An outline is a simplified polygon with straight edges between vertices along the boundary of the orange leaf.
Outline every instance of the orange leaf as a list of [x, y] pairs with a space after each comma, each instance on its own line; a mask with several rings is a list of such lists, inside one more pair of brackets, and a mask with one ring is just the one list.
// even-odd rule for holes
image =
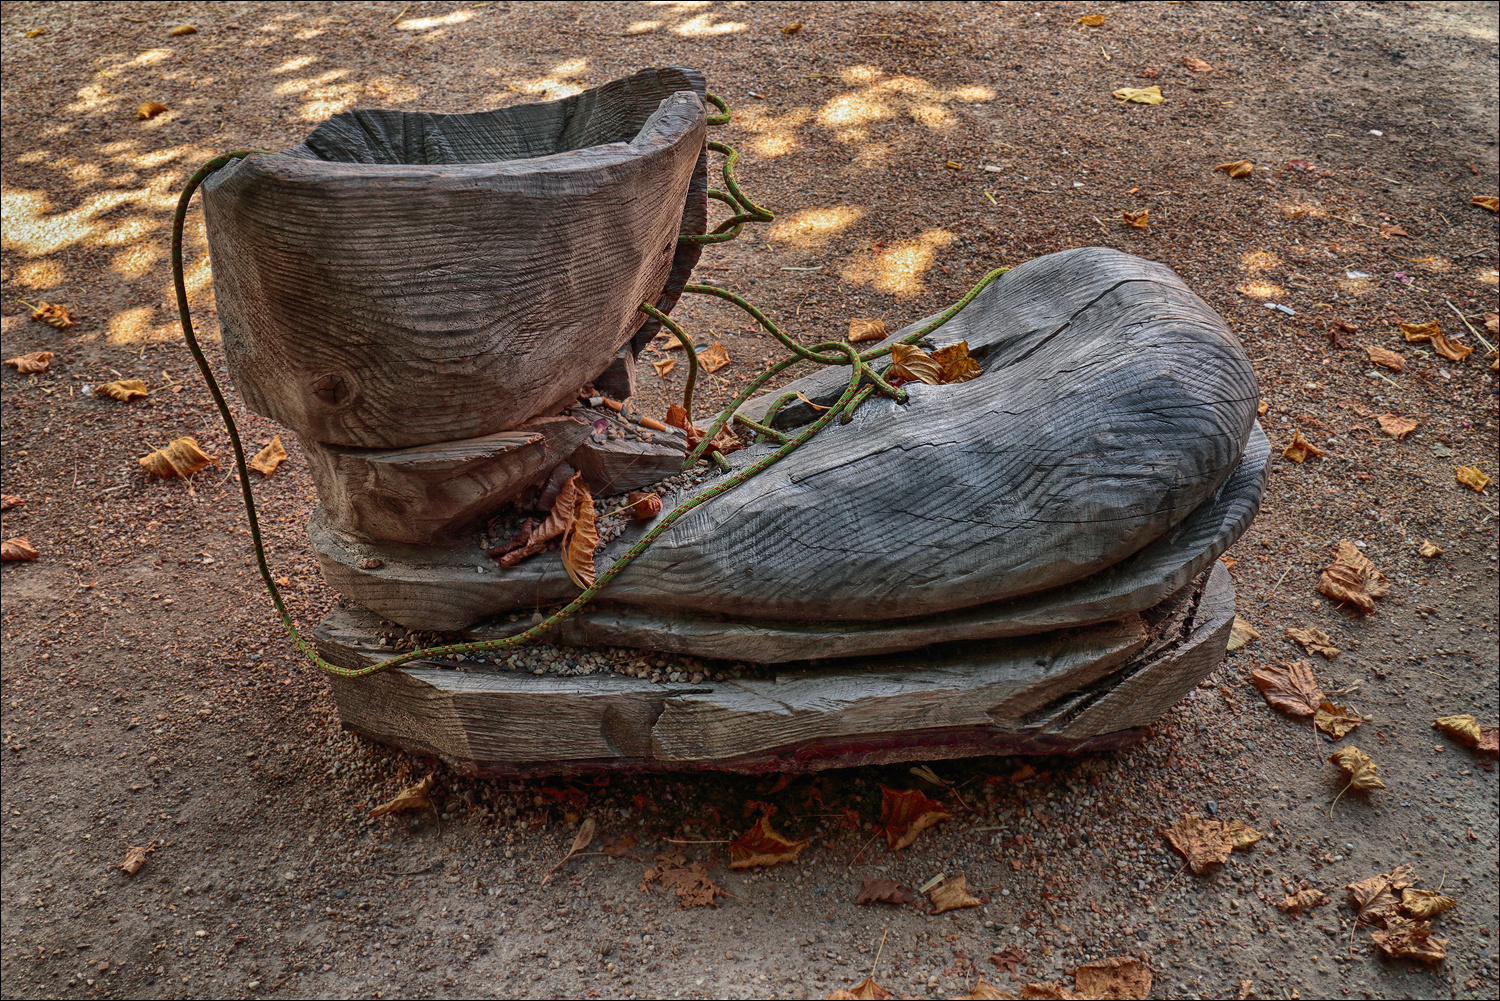
[[1400, 354], [1377, 346], [1367, 346], [1366, 350], [1371, 362], [1382, 366], [1399, 373], [1404, 370], [1404, 359]]
[[679, 910], [701, 906], [717, 907], [717, 897], [728, 895], [707, 874], [707, 868], [701, 861], [687, 864], [682, 854], [657, 855], [658, 865], [645, 870], [640, 889], [649, 893], [653, 881], [658, 882], [665, 889], [672, 889], [679, 899]]
[[433, 786], [435, 779], [434, 775], [430, 774], [416, 784], [403, 790], [393, 799], [370, 810], [367, 816], [373, 818], [410, 810], [431, 809], [432, 807], [428, 794]]
[[138, 106], [137, 113], [137, 120], [148, 120], [153, 118], [168, 110], [166, 106], [154, 101], [147, 101]]
[[865, 877], [862, 882], [862, 887], [855, 901], [856, 905], [866, 905], [874, 903], [907, 904], [914, 906], [920, 905], [921, 899], [910, 887], [895, 880], [884, 878], [873, 878]]
[[64, 330], [74, 327], [75, 323], [66, 307], [61, 304], [50, 304], [44, 301], [29, 315], [31, 320], [45, 323], [57, 329]]
[[1392, 958], [1411, 958], [1435, 963], [1443, 961], [1447, 955], [1446, 948], [1448, 940], [1434, 936], [1429, 924], [1424, 921], [1414, 921], [1400, 917], [1392, 917], [1387, 921], [1386, 928], [1372, 933], [1372, 941], [1383, 953]]
[[1500, 212], [1500, 196], [1486, 196], [1476, 195], [1471, 198], [1471, 205], [1473, 205], [1485, 208], [1492, 212]]
[[50, 364], [50, 360], [55, 357], [54, 353], [46, 351], [37, 351], [5, 360], [4, 364], [15, 369], [21, 374], [31, 374], [47, 372]]
[[1341, 652], [1333, 643], [1332, 637], [1318, 627], [1312, 626], [1304, 628], [1296, 628], [1288, 627], [1284, 630], [1285, 635], [1297, 642], [1307, 653], [1318, 653], [1331, 660], [1337, 658]]
[[1196, 73], [1212, 72], [1213, 68], [1210, 64], [1196, 57], [1185, 57], [1180, 61], [1183, 66]]
[[1397, 236], [1410, 238], [1410, 234], [1398, 225], [1392, 224], [1382, 224], [1379, 229], [1380, 234], [1383, 239], [1390, 239]]
[[94, 391], [94, 396], [105, 396], [123, 402], [146, 398], [150, 395], [145, 383], [138, 379], [126, 379], [103, 384], [96, 387]]
[[249, 468], [253, 469], [265, 476], [270, 476], [288, 456], [278, 434], [272, 441], [255, 455], [248, 463]]
[[170, 442], [165, 448], [154, 451], [137, 461], [150, 474], [162, 477], [173, 477], [184, 478], [190, 476], [208, 465], [216, 463], [215, 459], [203, 452], [194, 438], [185, 436]]
[[967, 889], [965, 876], [957, 876], [933, 887], [927, 895], [932, 907], [931, 913], [938, 914], [951, 910], [982, 905], [983, 901], [969, 893]]
[[709, 346], [705, 348], [697, 354], [700, 365], [709, 373], [715, 373], [730, 364], [731, 359], [724, 345], [718, 342], [714, 342]]
[[668, 408], [665, 423], [672, 427], [676, 427], [687, 432], [694, 430], [688, 418], [688, 413], [681, 405], [671, 404]]
[[1458, 482], [1477, 492], [1482, 492], [1491, 480], [1476, 467], [1457, 467], [1456, 472], [1456, 478]]
[[811, 840], [793, 841], [773, 830], [768, 816], [762, 815], [755, 826], [730, 843], [730, 869], [742, 869], [760, 866], [768, 866], [796, 859], [809, 844]]
[[934, 351], [931, 357], [941, 368], [940, 384], [951, 384], [969, 381], [983, 375], [983, 368], [970, 355], [966, 340]]
[[593, 498], [580, 473], [575, 475], [568, 482], [577, 481], [573, 499], [574, 509], [573, 515], [563, 534], [562, 543], [562, 563], [573, 583], [582, 589], [593, 587], [596, 581], [595, 553], [600, 543]]
[[139, 846], [133, 846], [128, 848], [124, 859], [118, 868], [128, 875], [134, 875], [139, 872], [147, 860], [149, 853], [155, 849]]
[[1222, 171], [1232, 178], [1239, 178], [1250, 176], [1253, 172], [1253, 162], [1247, 159], [1243, 159], [1218, 165], [1213, 170]]
[[1086, 997], [1095, 998], [1127, 999], [1131, 1001], [1141, 1001], [1150, 997], [1152, 974], [1150, 968], [1137, 959], [1129, 957], [1117, 957], [1103, 959], [1081, 965], [1073, 971], [1077, 990]]
[[1363, 718], [1356, 713], [1327, 701], [1323, 701], [1315, 714], [1315, 726], [1338, 741], [1363, 724]]
[[39, 558], [40, 553], [32, 545], [27, 537], [16, 537], [0, 541], [0, 562], [10, 562], [33, 561]]
[[1395, 439], [1400, 440], [1419, 426], [1419, 422], [1393, 414], [1389, 413], [1378, 416], [1377, 420], [1381, 428]]
[[676, 363], [674, 358], [666, 358], [651, 362], [658, 376], [664, 379], [674, 368]]
[[1325, 455], [1326, 451], [1314, 445], [1303, 436], [1299, 429], [1294, 431], [1293, 441], [1283, 450], [1283, 456], [1294, 462], [1303, 463], [1307, 458]]
[[950, 813], [938, 802], [929, 798], [917, 790], [894, 790], [882, 787], [882, 812], [880, 826], [886, 837], [889, 851], [896, 851], [911, 845], [922, 831], [950, 817]]
[[1149, 229], [1149, 209], [1143, 209], [1138, 212], [1134, 212], [1122, 211], [1121, 216], [1123, 222], [1131, 227], [1139, 229]]
[[851, 344], [883, 339], [889, 334], [883, 320], [872, 318], [853, 318], [849, 321], [848, 340]]
[[1339, 544], [1335, 561], [1324, 570], [1316, 589], [1321, 593], [1337, 601], [1353, 604], [1366, 614], [1375, 611], [1373, 599], [1387, 595], [1390, 589], [1389, 581], [1351, 542], [1344, 540]]
[[8, 510], [22, 505], [26, 503], [24, 498], [16, 495], [4, 494], [0, 494], [0, 511]]
[[627, 504], [631, 510], [633, 520], [642, 521], [650, 520], [660, 514], [662, 507], [662, 498], [657, 494], [649, 492], [629, 492], [627, 496]]
[[891, 993], [874, 981], [872, 977], [868, 977], [850, 989], [837, 989], [826, 996], [827, 1001], [889, 1001], [894, 997]]
[[1252, 683], [1258, 688], [1271, 706], [1293, 716], [1302, 718], [1314, 716], [1319, 706], [1326, 698], [1314, 676], [1309, 663], [1304, 660], [1289, 664], [1277, 664], [1254, 668], [1251, 672]]
[[1261, 839], [1261, 833], [1248, 827], [1241, 821], [1224, 822], [1204, 819], [1193, 813], [1187, 813], [1178, 821], [1159, 831], [1185, 859], [1195, 874], [1202, 874], [1210, 865], [1225, 862], [1233, 850], [1251, 846]]
[[918, 381], [934, 385], [940, 384], [942, 380], [942, 368], [933, 358], [920, 348], [912, 345], [898, 343], [892, 346], [892, 363], [886, 373], [886, 379], [898, 379], [908, 382]]
[[1079, 26], [1094, 27], [1102, 26], [1106, 21], [1106, 16], [1101, 14], [1092, 14], [1079, 17], [1076, 22]]
[[197, 34], [198, 30], [196, 26], [189, 24], [184, 24], [173, 28], [169, 33], [170, 36], [177, 37], [193, 34]]

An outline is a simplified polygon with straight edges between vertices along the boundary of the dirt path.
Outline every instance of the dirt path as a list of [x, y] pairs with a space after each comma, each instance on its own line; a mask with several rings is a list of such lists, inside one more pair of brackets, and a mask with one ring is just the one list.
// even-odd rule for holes
[[[899, 996], [954, 997], [982, 976], [1013, 993], [1102, 956], [1139, 956], [1155, 971], [1154, 997], [1493, 997], [1497, 988], [1497, 786], [1494, 765], [1431, 729], [1438, 715], [1496, 720], [1496, 497], [1457, 484], [1457, 466], [1496, 474], [1497, 384], [1487, 353], [1446, 304], [1481, 324], [1496, 309], [1497, 217], [1469, 200], [1497, 193], [1496, 4], [597, 3], [11, 4], [3, 5], [3, 357], [54, 351], [48, 373], [3, 372], [3, 491], [26, 502], [4, 513], [4, 538], [27, 536], [42, 558], [3, 566], [3, 940], [0, 961], [4, 997], [821, 997], [870, 974]], [[1299, 430], [1327, 454], [1300, 465], [1277, 458], [1261, 519], [1229, 555], [1244, 617], [1260, 632], [1132, 751], [1083, 759], [987, 759], [933, 765], [940, 786], [899, 767], [756, 780], [715, 776], [508, 784], [437, 773], [433, 811], [368, 821], [364, 813], [435, 767], [341, 733], [322, 679], [299, 661], [275, 624], [250, 564], [236, 486], [213, 468], [186, 483], [144, 479], [135, 458], [184, 433], [221, 458], [229, 448], [175, 328], [165, 256], [171, 209], [189, 171], [222, 149], [291, 146], [324, 116], [354, 105], [464, 111], [559, 95], [666, 62], [698, 66], [739, 112], [726, 138], [744, 149], [743, 185], [780, 217], [770, 229], [705, 255], [704, 269], [810, 338], [841, 332], [852, 315], [904, 323], [954, 299], [988, 268], [1083, 244], [1109, 245], [1169, 263], [1232, 324], [1255, 359], [1278, 450]], [[1449, 954], [1440, 964], [1380, 958], [1340, 888], [1406, 863], [1458, 902], [1433, 923]], [[1270, 709], [1248, 681], [1252, 666], [1308, 658], [1326, 692], [1370, 720], [1343, 741], [1373, 756], [1387, 789], [1342, 797], [1329, 739]], [[302, 531], [314, 494], [297, 452], [258, 491], [277, 566], [308, 626], [336, 599], [319, 580]], [[1184, 871], [1157, 831], [1187, 811], [1250, 823], [1267, 837], [1201, 877]], [[1392, 582], [1375, 615], [1357, 616], [1313, 590], [1340, 539], [1355, 541]], [[866, 876], [917, 884], [962, 873], [987, 903], [939, 915], [853, 902]], [[735, 362], [709, 382], [719, 401], [773, 353], [737, 316], [692, 302], [677, 315], [724, 342]], [[955, 815], [896, 854], [875, 833], [883, 788], [921, 788]], [[712, 910], [639, 889], [644, 867], [671, 850], [703, 862], [729, 895]], [[796, 863], [745, 873], [726, 870], [724, 846], [769, 810], [779, 831], [813, 842]], [[189, 252], [201, 330], [215, 331], [200, 218], [193, 216]], [[1472, 356], [1451, 362], [1396, 331], [1432, 319]], [[83, 386], [141, 377], [152, 396], [129, 405], [85, 397]], [[1344, 653], [1332, 661], [1302, 653], [1282, 630], [1320, 627]], [[587, 817], [600, 826], [592, 851], [540, 886]], [[1271, 906], [1299, 884], [1322, 888], [1332, 901], [1298, 918]], [[79, 321], [65, 332], [32, 321], [21, 302], [64, 302]], [[1154, 84], [1167, 103], [1119, 105], [1112, 89]], [[659, 410], [681, 386], [648, 376], [644, 402]], [[131, 845], [155, 849], [134, 878], [115, 869]], [[1367, 344], [1401, 353], [1403, 372], [1371, 366]], [[1419, 422], [1401, 441], [1381, 430], [1384, 413]], [[1213, 167], [1247, 157], [1255, 173], [1233, 180]], [[244, 415], [257, 446], [280, 429]], [[133, 109], [148, 100], [169, 110], [142, 122]], [[1120, 221], [1148, 208], [1148, 230]]]

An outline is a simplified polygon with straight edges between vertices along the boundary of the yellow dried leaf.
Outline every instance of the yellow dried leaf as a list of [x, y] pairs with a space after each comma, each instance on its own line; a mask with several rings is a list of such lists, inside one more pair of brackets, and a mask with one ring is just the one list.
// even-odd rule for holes
[[216, 463], [215, 459], [203, 452], [194, 438], [185, 436], [169, 443], [165, 448], [154, 451], [138, 460], [139, 464], [152, 476], [185, 478], [192, 475], [206, 466]]
[[70, 329], [75, 323], [68, 309], [64, 305], [56, 303], [48, 303], [44, 301], [39, 303], [30, 315], [31, 320], [41, 322], [60, 330]]
[[1233, 820], [1225, 823], [1225, 830], [1231, 840], [1232, 848], [1236, 850], [1241, 850], [1249, 847], [1259, 842], [1264, 837], [1262, 833], [1250, 827], [1241, 820]]
[[1239, 650], [1260, 637], [1259, 633], [1243, 618], [1236, 616], [1233, 621], [1227, 646], [1228, 651]]
[[983, 368], [970, 355], [967, 341], [962, 341], [936, 350], [932, 354], [932, 360], [938, 364], [941, 370], [940, 384], [951, 384], [965, 382], [977, 378], [983, 374]]
[[873, 318], [853, 318], [849, 320], [848, 335], [848, 340], [850, 344], [883, 339], [889, 334], [883, 319]]
[[1336, 739], [1342, 739], [1362, 724], [1363, 718], [1356, 713], [1325, 700], [1320, 705], [1314, 717], [1316, 727]]
[[593, 587], [596, 581], [595, 553], [600, 543], [596, 522], [596, 514], [591, 493], [579, 474], [575, 474], [576, 488], [574, 499], [574, 514], [564, 531], [562, 539], [562, 563], [573, 583], [582, 589]]
[[1377, 419], [1381, 429], [1394, 438], [1400, 440], [1420, 425], [1418, 421], [1388, 413], [1380, 415]]
[[664, 379], [675, 367], [675, 359], [669, 357], [664, 359], [656, 360], [651, 363], [658, 376]]
[[729, 847], [731, 859], [729, 869], [742, 869], [761, 866], [769, 866], [796, 859], [809, 844], [810, 840], [792, 841], [773, 829], [768, 816], [762, 815], [756, 825], [730, 843]]
[[1404, 370], [1404, 358], [1399, 354], [1381, 347], [1371, 345], [1366, 347], [1369, 359], [1373, 363], [1398, 373]]
[[147, 101], [138, 106], [137, 111], [137, 120], [149, 120], [167, 111], [167, 106], [154, 101]]
[[1122, 211], [1121, 214], [1122, 221], [1128, 226], [1139, 229], [1149, 229], [1149, 208], [1134, 212]]
[[1196, 73], [1212, 72], [1213, 68], [1210, 64], [1198, 58], [1189, 56], [1181, 59], [1181, 65]]
[[1195, 874], [1201, 874], [1211, 865], [1225, 862], [1233, 851], [1233, 840], [1222, 823], [1212, 820], [1205, 820], [1195, 813], [1188, 813], [1168, 827], [1160, 831], [1176, 851], [1183, 856]]
[[1270, 407], [1269, 402], [1263, 399], [1260, 399], [1257, 409], [1257, 416], [1265, 416]]
[[432, 788], [435, 780], [435, 775], [430, 774], [418, 783], [403, 790], [393, 799], [369, 810], [367, 817], [375, 818], [394, 813], [412, 810], [431, 809], [432, 807], [428, 794]]
[[1434, 936], [1427, 922], [1415, 921], [1400, 917], [1393, 917], [1387, 920], [1386, 929], [1372, 933], [1372, 941], [1384, 953], [1392, 958], [1411, 958], [1435, 963], [1445, 960], [1448, 940]]
[[1343, 539], [1338, 546], [1335, 561], [1324, 570], [1317, 585], [1319, 592], [1339, 602], [1352, 604], [1365, 613], [1373, 612], [1375, 608], [1373, 599], [1387, 595], [1390, 589], [1389, 580], [1375, 568], [1353, 543]]
[[1322, 456], [1327, 452], [1305, 439], [1300, 430], [1295, 430], [1293, 439], [1283, 451], [1283, 456], [1299, 464], [1305, 462], [1307, 458]]
[[966, 876], [958, 876], [941, 883], [929, 890], [927, 895], [932, 907], [931, 914], [937, 914], [956, 909], [979, 906], [983, 901], [967, 892]]
[[1097, 27], [1103, 25], [1106, 21], [1106, 16], [1101, 14], [1091, 14], [1077, 18], [1076, 23], [1081, 26], [1090, 27]]
[[154, 849], [138, 846], [128, 847], [123, 861], [118, 868], [128, 875], [134, 875], [139, 872], [147, 860], [149, 853]]
[[714, 342], [697, 354], [700, 366], [709, 373], [715, 373], [730, 364], [731, 360], [729, 353], [723, 344], [718, 342]]
[[1482, 473], [1478, 467], [1459, 467], [1455, 470], [1457, 481], [1462, 484], [1477, 492], [1483, 492], [1490, 481], [1489, 477]]
[[1402, 865], [1387, 873], [1368, 878], [1346, 886], [1351, 906], [1355, 909], [1359, 921], [1368, 924], [1379, 924], [1396, 915], [1400, 903], [1398, 895], [1406, 888], [1419, 881], [1412, 865]]
[[947, 169], [958, 171], [963, 169], [963, 165], [957, 161], [949, 160], [944, 163]]
[[1436, 544], [1430, 540], [1424, 540], [1419, 549], [1420, 555], [1427, 558], [1434, 558], [1443, 554], [1443, 550]]
[[1493, 756], [1500, 752], [1500, 729], [1495, 726], [1481, 726], [1473, 716], [1464, 714], [1439, 718], [1433, 725], [1482, 753]]
[[1287, 895], [1283, 901], [1276, 903], [1277, 908], [1283, 912], [1294, 913], [1301, 913], [1314, 907], [1323, 905], [1328, 902], [1327, 896], [1320, 890], [1313, 888], [1308, 888]]
[[1114, 957], [1083, 964], [1073, 971], [1077, 991], [1085, 997], [1096, 998], [1124, 999], [1128, 1001], [1141, 1001], [1150, 997], [1152, 978], [1151, 969], [1138, 959], [1130, 957]]
[[1382, 239], [1391, 239], [1395, 237], [1401, 237], [1410, 238], [1410, 234], [1400, 226], [1395, 224], [1386, 223], [1380, 225], [1379, 232]]
[[566, 862], [587, 848], [594, 838], [597, 828], [596, 820], [589, 818], [582, 821], [571, 847], [566, 855], [545, 873], [540, 882], [542, 886], [547, 885], [555, 874], [561, 869]]
[[919, 347], [899, 343], [892, 346], [892, 363], [885, 374], [887, 379], [898, 379], [908, 382], [917, 381], [934, 385], [941, 383], [942, 375], [941, 366], [929, 355]]
[[265, 476], [269, 476], [275, 472], [279, 465], [287, 459], [287, 453], [278, 434], [272, 441], [247, 462], [249, 467]]
[[174, 27], [169, 33], [170, 36], [177, 37], [198, 33], [198, 29], [193, 25], [189, 24], [185, 24]]
[[1122, 102], [1156, 105], [1165, 101], [1158, 85], [1144, 88], [1127, 87], [1114, 90], [1111, 95]]
[[1247, 159], [1242, 159], [1217, 165], [1213, 170], [1225, 172], [1231, 178], [1239, 178], [1250, 176], [1253, 172], [1253, 162]]
[[826, 995], [827, 1001], [890, 1001], [894, 996], [870, 977], [848, 989], [837, 989]]
[[1333, 753], [1328, 760], [1342, 770], [1349, 778], [1349, 786], [1359, 790], [1382, 789], [1387, 788], [1378, 775], [1378, 767], [1368, 755], [1357, 747], [1342, 747]]
[[1401, 909], [1418, 920], [1426, 920], [1440, 914], [1456, 905], [1456, 899], [1442, 894], [1434, 890], [1406, 888], [1401, 892]]
[[146, 398], [150, 395], [145, 383], [138, 379], [125, 379], [99, 385], [94, 389], [94, 395], [108, 397], [123, 402]]
[[5, 360], [4, 364], [15, 369], [19, 374], [34, 374], [46, 372], [50, 365], [50, 360], [55, 357], [54, 353], [46, 351], [37, 351]]
[[32, 546], [27, 537], [14, 537], [0, 542], [0, 562], [12, 562], [33, 561], [39, 558], [40, 552]]
[[1303, 718], [1315, 716], [1318, 706], [1326, 699], [1307, 661], [1299, 661], [1291, 664], [1277, 664], [1258, 667], [1251, 671], [1252, 682], [1258, 688], [1271, 706], [1296, 717]]
[[1413, 343], [1429, 342], [1439, 355], [1455, 362], [1464, 360], [1474, 350], [1471, 346], [1450, 342], [1441, 331], [1437, 319], [1424, 324], [1400, 324], [1400, 328], [1406, 340]]
[[1016, 1001], [1015, 996], [997, 988], [980, 978], [970, 994], [960, 996], [954, 1001]]
[[1330, 660], [1338, 657], [1341, 653], [1340, 649], [1334, 646], [1331, 637], [1318, 627], [1309, 627], [1300, 629], [1288, 627], [1284, 631], [1285, 635], [1299, 644], [1306, 652], [1320, 654]]
[[784, 35], [789, 35], [794, 34], [802, 30], [803, 25], [800, 21], [783, 26], [779, 31]]
[[29, 39], [39, 37], [46, 33], [46, 27], [42, 27], [40, 28], [30, 29], [25, 32], [25, 37]]
[[1488, 196], [1476, 195], [1471, 198], [1471, 205], [1473, 205], [1485, 208], [1492, 212], [1500, 212], [1500, 196]]

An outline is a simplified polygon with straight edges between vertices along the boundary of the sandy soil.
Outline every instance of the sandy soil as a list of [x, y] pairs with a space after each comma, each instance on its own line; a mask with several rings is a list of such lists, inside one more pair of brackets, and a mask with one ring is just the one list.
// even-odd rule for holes
[[[3, 372], [3, 491], [26, 500], [3, 515], [4, 537], [27, 536], [42, 558], [3, 566], [3, 940], [0, 961], [4, 997], [820, 997], [870, 974], [900, 997], [962, 995], [980, 975], [1013, 993], [1102, 956], [1140, 956], [1155, 970], [1154, 997], [1494, 997], [1498, 986], [1495, 766], [1431, 729], [1434, 717], [1465, 711], [1492, 725], [1496, 714], [1496, 488], [1478, 494], [1454, 482], [1459, 465], [1496, 473], [1496, 381], [1489, 355], [1448, 304], [1479, 327], [1496, 307], [1497, 217], [1469, 200], [1497, 193], [1496, 4], [598, 3], [4, 4], [3, 9], [3, 356], [55, 351], [48, 373]], [[1106, 244], [1168, 263], [1231, 322], [1255, 360], [1278, 447], [1299, 430], [1327, 453], [1302, 465], [1277, 458], [1261, 519], [1230, 554], [1243, 616], [1261, 632], [1131, 751], [1082, 759], [986, 759], [934, 765], [938, 786], [896, 766], [779, 780], [717, 777], [479, 782], [341, 733], [321, 676], [294, 656], [250, 567], [236, 485], [212, 468], [186, 483], [145, 479], [135, 458], [184, 433], [222, 457], [229, 447], [175, 327], [166, 258], [171, 207], [190, 170], [219, 150], [291, 146], [324, 116], [355, 105], [466, 111], [555, 96], [665, 62], [698, 66], [739, 112], [724, 136], [746, 153], [740, 180], [778, 222], [705, 257], [702, 273], [745, 293], [801, 336], [823, 339], [860, 315], [902, 324], [951, 301], [988, 269], [1077, 245]], [[1434, 922], [1449, 954], [1440, 964], [1380, 958], [1340, 887], [1406, 862], [1459, 902]], [[1370, 719], [1345, 740], [1376, 759], [1388, 789], [1342, 798], [1328, 739], [1271, 710], [1247, 681], [1253, 665], [1310, 658], [1325, 690]], [[302, 529], [315, 498], [297, 453], [257, 490], [276, 565], [308, 626], [336, 599], [318, 578]], [[1186, 873], [1157, 830], [1188, 811], [1246, 821], [1268, 836], [1206, 875]], [[1313, 590], [1339, 539], [1355, 540], [1393, 582], [1375, 615], [1353, 615]], [[987, 903], [937, 916], [852, 902], [866, 876], [917, 883], [962, 873]], [[679, 318], [723, 341], [735, 361], [709, 382], [712, 403], [776, 354], [734, 314], [690, 301]], [[955, 814], [898, 854], [873, 835], [883, 788], [922, 788]], [[639, 889], [644, 867], [668, 849], [704, 862], [729, 894], [712, 910]], [[779, 830], [813, 842], [797, 862], [747, 874], [726, 870], [725, 845], [769, 809]], [[435, 769], [434, 812], [367, 820], [367, 808]], [[201, 217], [193, 215], [189, 258], [200, 330], [215, 332]], [[1457, 363], [1402, 339], [1396, 324], [1432, 321], [1475, 353]], [[83, 386], [141, 377], [153, 395], [131, 405], [85, 397]], [[1302, 654], [1284, 628], [1323, 628], [1344, 652], [1334, 661]], [[1303, 918], [1275, 910], [1285, 887], [1307, 884], [1333, 898]], [[540, 886], [586, 817], [600, 825], [595, 847]], [[24, 302], [64, 302], [79, 321], [65, 332], [31, 321]], [[1159, 106], [1119, 105], [1111, 90], [1154, 84], [1169, 98]], [[648, 374], [642, 402], [659, 411], [682, 387]], [[155, 849], [134, 878], [115, 868], [132, 845]], [[1404, 372], [1371, 367], [1366, 345], [1400, 352]], [[1385, 412], [1420, 422], [1399, 442], [1380, 429]], [[259, 446], [280, 429], [244, 413], [246, 435]], [[1236, 180], [1212, 168], [1245, 157], [1257, 170]], [[1120, 214], [1144, 209], [1151, 228], [1127, 228]], [[134, 116], [144, 100], [170, 109], [146, 122]], [[1013, 970], [988, 961], [1014, 948]]]

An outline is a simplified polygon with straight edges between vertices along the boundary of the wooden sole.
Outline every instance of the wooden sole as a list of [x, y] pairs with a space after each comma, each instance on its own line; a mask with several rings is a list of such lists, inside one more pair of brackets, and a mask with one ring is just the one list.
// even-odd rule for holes
[[[1032, 636], [938, 646], [908, 654], [800, 665], [724, 682], [661, 684], [615, 675], [555, 676], [410, 666], [358, 679], [331, 677], [332, 690], [344, 727], [373, 739], [440, 759], [462, 773], [506, 776], [709, 769], [748, 773], [797, 771], [996, 754], [1078, 753], [1126, 746], [1222, 661], [1234, 612], [1234, 588], [1226, 570], [1218, 562], [1189, 585], [1143, 613], [1119, 621]], [[338, 609], [315, 632], [322, 655], [347, 667], [363, 666], [392, 656], [381, 644], [379, 617], [359, 609]]]

